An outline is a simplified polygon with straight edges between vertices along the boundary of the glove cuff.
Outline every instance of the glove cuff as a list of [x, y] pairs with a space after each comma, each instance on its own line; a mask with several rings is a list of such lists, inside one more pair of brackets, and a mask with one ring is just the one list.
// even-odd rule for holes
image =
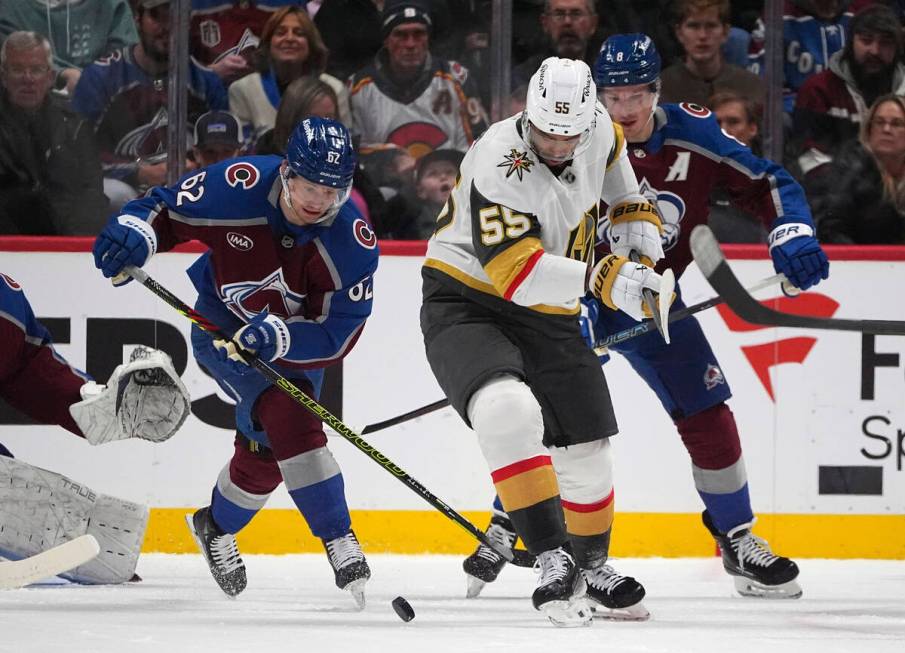
[[124, 214], [117, 217], [117, 222], [122, 225], [130, 228], [139, 233], [145, 240], [148, 250], [148, 255], [144, 262], [137, 267], [141, 267], [157, 252], [158, 244], [156, 233], [152, 227], [145, 221], [135, 216]]
[[271, 361], [281, 358], [287, 355], [289, 351], [291, 342], [291, 337], [288, 327], [284, 321], [276, 315], [269, 314], [264, 317], [263, 322], [271, 326], [275, 333], [275, 345], [276, 349]]
[[799, 223], [788, 223], [778, 226], [771, 231], [768, 238], [769, 251], [795, 238], [805, 236], [814, 237], [814, 227], [806, 223]]

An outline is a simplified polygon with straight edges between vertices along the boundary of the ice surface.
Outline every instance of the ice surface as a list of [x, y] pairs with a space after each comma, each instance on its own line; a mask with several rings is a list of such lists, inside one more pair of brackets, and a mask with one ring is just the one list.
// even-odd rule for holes
[[[378, 652], [460, 653], [541, 651], [545, 653], [611, 652], [842, 653], [905, 653], [905, 561], [799, 560], [804, 597], [796, 601], [770, 601], [735, 597], [730, 578], [722, 570], [719, 559], [626, 559], [613, 562], [620, 572], [635, 576], [646, 585], [651, 620], [642, 624], [597, 621], [589, 628], [557, 629], [532, 609], [529, 598], [535, 579], [530, 569], [507, 568], [477, 599], [465, 600], [461, 557], [370, 555], [373, 577], [368, 586], [368, 604], [365, 612], [355, 612], [351, 596], [337, 589], [324, 555], [245, 556], [249, 580], [248, 589], [233, 601], [217, 588], [200, 556], [155, 554], [142, 556], [137, 570], [145, 579], [140, 583], [113, 587], [43, 586], [0, 592], [0, 652], [130, 653], [233, 652], [363, 653]], [[407, 598], [417, 614], [413, 622], [403, 623], [393, 611], [390, 602], [397, 594]]]

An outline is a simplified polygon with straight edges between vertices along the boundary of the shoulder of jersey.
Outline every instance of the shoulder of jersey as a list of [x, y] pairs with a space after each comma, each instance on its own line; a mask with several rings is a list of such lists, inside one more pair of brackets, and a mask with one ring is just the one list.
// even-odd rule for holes
[[661, 107], [667, 115], [667, 122], [664, 128], [666, 138], [673, 138], [698, 144], [704, 147], [711, 147], [722, 133], [712, 111], [699, 105], [684, 102], [677, 104], [666, 104]]
[[0, 290], [9, 290], [17, 292], [22, 292], [22, 286], [10, 276], [0, 272]]
[[274, 178], [282, 160], [279, 156], [247, 156], [215, 164], [208, 168], [208, 178], [205, 182], [221, 184], [227, 187], [245, 191], [258, 190], [268, 194], [270, 189], [265, 180]]
[[321, 241], [326, 241], [328, 248], [337, 247], [345, 251], [354, 251], [367, 256], [378, 256], [378, 240], [373, 229], [352, 201], [348, 200], [342, 207], [334, 220], [332, 227], [321, 237]]

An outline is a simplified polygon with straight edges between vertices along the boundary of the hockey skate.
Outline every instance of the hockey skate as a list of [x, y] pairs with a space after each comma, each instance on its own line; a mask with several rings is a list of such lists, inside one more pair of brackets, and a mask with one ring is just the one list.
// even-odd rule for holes
[[240, 555], [234, 535], [222, 531], [213, 520], [208, 506], [185, 517], [189, 528], [208, 565], [214, 579], [228, 596], [235, 597], [246, 588], [247, 582], [245, 567]]
[[[490, 548], [482, 544], [463, 562], [463, 569], [467, 576], [467, 598], [474, 598], [478, 596], [486, 584], [494, 581], [506, 563], [505, 559]], [[495, 514], [485, 533], [489, 541], [503, 549], [512, 549], [517, 539], [517, 535], [511, 522], [507, 517]]]
[[795, 562], [787, 558], [775, 555], [764, 540], [753, 535], [750, 530], [755, 521], [739, 525], [725, 534], [720, 533], [713, 524], [707, 511], [703, 512], [704, 523], [720, 547], [724, 569], [733, 577], [736, 589], [742, 596], [779, 599], [794, 599], [802, 596], [802, 591], [796, 580], [799, 570]]
[[346, 535], [324, 542], [325, 549], [330, 563], [334, 571], [336, 585], [341, 589], [350, 591], [359, 609], [364, 609], [366, 600], [364, 590], [365, 584], [370, 577], [370, 570], [359, 543], [353, 531], [350, 530]]
[[566, 551], [561, 547], [554, 550], [542, 552], [538, 555], [535, 570], [539, 575], [537, 586], [532, 596], [532, 601], [535, 608], [544, 613], [553, 624], [560, 627], [588, 626], [592, 621], [592, 613], [586, 597], [587, 586], [584, 576]]
[[650, 614], [641, 601], [645, 595], [645, 589], [639, 582], [632, 577], [624, 576], [615, 571], [610, 565], [605, 564], [593, 569], [582, 569], [587, 585], [587, 595], [595, 617], [612, 620], [633, 621], [643, 621], [649, 619]]

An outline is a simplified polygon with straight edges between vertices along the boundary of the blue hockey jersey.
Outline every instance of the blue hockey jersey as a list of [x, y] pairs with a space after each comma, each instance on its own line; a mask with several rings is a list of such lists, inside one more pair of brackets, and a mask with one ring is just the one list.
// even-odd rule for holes
[[166, 251], [182, 241], [199, 240], [210, 249], [188, 271], [199, 294], [197, 310], [231, 335], [252, 316], [266, 309], [284, 320], [292, 336], [289, 351], [279, 363], [298, 368], [323, 368], [347, 354], [359, 337], [372, 308], [373, 276], [378, 264], [377, 239], [364, 218], [350, 201], [345, 203], [333, 220], [298, 228], [286, 221], [279, 206], [281, 157], [257, 156], [229, 160], [190, 174], [172, 188], [156, 187], [146, 197], [129, 202], [121, 212], [149, 222], [157, 239], [157, 251]]
[[[727, 192], [733, 204], [759, 218], [769, 230], [786, 222], [814, 225], [803, 189], [786, 170], [772, 161], [754, 155], [750, 149], [722, 131], [711, 110], [692, 104], [662, 104], [654, 114], [655, 128], [647, 143], [626, 143], [626, 148], [642, 194], [657, 205], [663, 224], [663, 244], [665, 255], [657, 268], [670, 267], [679, 277], [692, 259], [688, 237], [695, 225], [707, 223], [710, 210], [709, 200], [714, 189], [719, 188]], [[609, 221], [602, 221], [598, 229], [606, 245]]]

